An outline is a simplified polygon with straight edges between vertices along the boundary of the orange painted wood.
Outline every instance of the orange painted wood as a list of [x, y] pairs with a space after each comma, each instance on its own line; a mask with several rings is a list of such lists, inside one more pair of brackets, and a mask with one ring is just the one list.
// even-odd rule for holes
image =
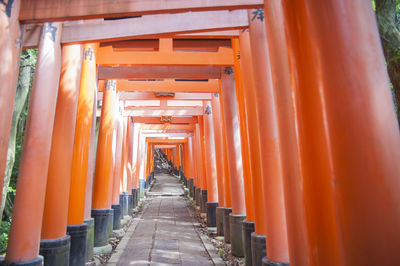
[[[219, 102], [220, 104], [220, 108], [222, 135], [222, 152], [224, 180], [224, 191], [223, 193], [224, 197], [224, 201], [225, 207], [230, 208], [232, 207], [232, 203], [231, 184], [231, 180], [229, 167], [228, 160], [229, 160], [228, 156], [227, 141], [226, 136], [225, 119], [223, 111], [223, 103], [221, 99], [220, 97]], [[218, 96], [221, 97], [221, 94]]]
[[[0, 127], [0, 187], [3, 188], [4, 180], [4, 175], [6, 167], [8, 148], [12, 122], [13, 110], [13, 104], [15, 99], [21, 51], [15, 43], [20, 43], [20, 27], [18, 17], [21, 0], [16, 0], [12, 2], [12, 7], [11, 12], [8, 17], [7, 12], [0, 12], [0, 65], [4, 66], [0, 72], [0, 81], [2, 85], [0, 92], [0, 112], [1, 112]], [[0, 196], [0, 203], [2, 196], [3, 192]]]
[[207, 202], [218, 202], [218, 196], [217, 179], [218, 179], [216, 166], [216, 162], [215, 141], [213, 119], [213, 113], [211, 109], [211, 101], [205, 101], [204, 111], [205, 111], [203, 116], [204, 130], [205, 152], [206, 173], [207, 183]]
[[113, 51], [111, 46], [100, 47], [98, 64], [102, 66], [109, 66], [118, 65], [122, 66], [137, 65], [144, 66], [148, 65], [159, 66], [229, 66], [233, 65], [232, 49], [230, 48], [221, 47], [217, 52], [123, 52]]
[[222, 111], [224, 114], [224, 126], [226, 130], [225, 134], [227, 147], [229, 172], [232, 197], [232, 213], [236, 215], [246, 215], [245, 201], [242, 158], [241, 153], [241, 146], [240, 132], [238, 110], [236, 99], [236, 93], [234, 87], [234, 77], [231, 69], [227, 69], [222, 75], [221, 82], [221, 91]]
[[166, 79], [170, 78], [177, 79], [219, 79], [220, 77], [221, 70], [219, 66], [156, 66], [146, 65], [144, 66], [100, 66], [98, 72], [98, 78], [101, 79]]
[[[118, 91], [126, 91], [149, 92], [186, 92], [203, 93], [218, 92], [218, 80], [214, 79], [211, 79], [207, 81], [177, 81], [173, 80], [155, 81], [135, 81], [121, 80], [117, 80]], [[102, 91], [103, 85], [105, 81], [99, 81], [99, 91]]]
[[[177, 100], [194, 101], [211, 100], [211, 93], [191, 93], [180, 92], [174, 93], [174, 96], [158, 96], [157, 97], [156, 92], [119, 92], [119, 99], [122, 100]], [[99, 92], [99, 100], [102, 100], [102, 92]]]
[[[273, 76], [272, 74], [269, 55], [264, 22], [256, 19], [251, 22], [250, 35], [254, 80], [257, 85], [254, 89], [256, 90], [258, 117], [258, 123], [260, 131], [261, 159], [263, 194], [265, 217], [265, 228], [268, 259], [280, 262], [289, 262], [289, 256], [287, 238], [287, 233], [283, 185], [282, 166], [282, 162], [285, 158], [281, 158], [280, 147], [280, 141], [286, 140], [279, 140], [277, 112], [279, 108], [276, 103], [275, 98], [272, 81]], [[249, 18], [253, 15], [249, 10]], [[259, 68], [260, 65], [267, 66], [263, 68]], [[276, 51], [271, 50], [271, 54]]]
[[116, 138], [115, 153], [114, 155], [115, 161], [113, 169], [113, 185], [112, 200], [112, 204], [117, 205], [119, 204], [120, 189], [122, 184], [121, 181], [121, 167], [123, 144], [123, 129], [122, 116], [120, 116], [116, 118], [115, 125], [116, 132], [113, 134], [116, 134]]
[[248, 138], [249, 143], [250, 166], [252, 169], [252, 177], [254, 212], [255, 232], [260, 235], [266, 235], [265, 225], [266, 213], [263, 199], [264, 195], [263, 188], [263, 181], [261, 157], [262, 147], [260, 143], [260, 134], [262, 134], [259, 125], [259, 116], [264, 115], [258, 112], [259, 107], [258, 104], [259, 97], [257, 99], [253, 68], [252, 53], [250, 45], [249, 32], [245, 31], [239, 36], [241, 56], [240, 56], [243, 73], [244, 87], [243, 85], [244, 99], [246, 102], [246, 115], [249, 133], [250, 131], [252, 136]]
[[184, 107], [186, 108], [180, 107], [169, 107], [168, 109], [164, 109], [147, 107], [148, 108], [141, 108], [143, 109], [138, 108], [131, 110], [130, 109], [132, 108], [125, 108], [125, 110], [123, 110], [123, 115], [126, 116], [148, 116], [152, 117], [169, 116], [174, 116], [172, 117], [179, 116], [183, 117], [192, 116], [197, 116], [202, 114], [202, 107]]
[[205, 178], [204, 173], [204, 167], [202, 153], [201, 147], [201, 143], [200, 128], [199, 126], [201, 120], [199, 118], [199, 123], [197, 124], [196, 125], [195, 138], [196, 136], [196, 156], [197, 166], [196, 166], [198, 170], [197, 177], [197, 182], [196, 187], [199, 188], [204, 189], [202, 185], [202, 179]]
[[[187, 138], [181, 139], [171, 139], [161, 138], [163, 139], [157, 138], [153, 138], [147, 137], [146, 140], [146, 142], [150, 143], [159, 144], [178, 144], [187, 143], [188, 141], [188, 139]], [[142, 124], [142, 128], [143, 130], [143, 126]]]
[[66, 234], [70, 185], [72, 171], [71, 166], [72, 162], [78, 99], [82, 60], [82, 49], [81, 45], [67, 45], [62, 48], [61, 74], [60, 78], [54, 122], [47, 180], [45, 201], [41, 234], [41, 239], [55, 239], [64, 237]]
[[241, 67], [239, 40], [238, 38], [232, 38], [232, 47], [234, 55], [234, 70], [235, 80], [236, 98], [238, 105], [238, 112], [240, 127], [241, 143], [241, 147], [243, 167], [243, 173], [246, 210], [246, 220], [250, 221], [254, 221], [255, 212], [254, 208], [253, 195], [252, 177], [251, 160], [249, 148], [248, 133], [248, 126], [246, 114], [246, 103], [243, 90], [243, 75]]
[[188, 130], [190, 131], [195, 129], [195, 128], [194, 124], [186, 124], [188, 125], [182, 124], [142, 124], [141, 129], [144, 130], [148, 129], [159, 130]]
[[205, 144], [204, 125], [204, 121], [203, 123], [204, 117], [202, 116], [198, 116], [199, 123], [198, 121], [199, 133], [200, 147], [202, 163], [202, 176], [201, 189], [207, 189], [207, 184], [206, 167], [206, 157]]
[[95, 18], [118, 17], [138, 16], [148, 14], [172, 13], [202, 10], [219, 10], [224, 9], [228, 10], [237, 9], [262, 7], [263, 2], [259, 0], [221, 0], [217, 2], [208, 0], [206, 1], [189, 1], [175, 0], [166, 2], [161, 0], [153, 1], [145, 1], [135, 0], [123, 1], [101, 0], [88, 0], [83, 2], [78, 0], [67, 1], [63, 0], [22, 0], [23, 4], [20, 13], [19, 19], [25, 23], [41, 22], [48, 21], [73, 20]]
[[[37, 258], [39, 254], [40, 234], [42, 223], [47, 177], [52, 139], [52, 135], [59, 83], [61, 63], [61, 51], [60, 40], [62, 28], [61, 23], [55, 23], [51, 24], [45, 24], [45, 29], [52, 27], [54, 35], [49, 32], [44, 31], [40, 42], [36, 69], [31, 92], [25, 135], [22, 152], [17, 184], [17, 191], [15, 199], [5, 261], [9, 263], [25, 262]], [[10, 79], [14, 79], [11, 75]]]
[[96, 60], [95, 55], [98, 44], [86, 44], [84, 47], [84, 53], [82, 65], [78, 103], [76, 126], [75, 131], [72, 169], [68, 215], [68, 224], [73, 225], [83, 224], [84, 216], [86, 183], [90, 142], [91, 131], [93, 118], [94, 95], [96, 87]]
[[225, 207], [224, 184], [225, 177], [224, 168], [224, 159], [222, 128], [222, 120], [220, 106], [220, 101], [219, 94], [213, 94], [211, 103], [213, 115], [213, 123], [215, 143], [215, 152], [217, 160], [216, 163], [217, 177], [218, 199], [218, 207]]
[[92, 209], [107, 209], [111, 207], [110, 197], [110, 193], [112, 193], [112, 171], [113, 167], [112, 156], [112, 140], [114, 128], [116, 96], [116, 83], [113, 79], [106, 83], [106, 88], [104, 94], [104, 99], [102, 107], [102, 112], [98, 140], [98, 145], [96, 159], [96, 164], [95, 177], [93, 187]]
[[133, 117], [134, 122], [136, 123], [155, 124], [163, 124], [167, 123], [174, 124], [190, 124], [197, 123], [197, 117], [173, 117], [172, 116], [171, 121], [165, 122], [167, 121], [162, 121], [162, 118], [160, 117], [143, 117], [135, 116], [137, 117]]

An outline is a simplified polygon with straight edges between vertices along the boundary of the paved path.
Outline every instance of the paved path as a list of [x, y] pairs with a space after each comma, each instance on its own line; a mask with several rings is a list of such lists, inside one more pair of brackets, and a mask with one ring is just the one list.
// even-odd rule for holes
[[151, 191], [157, 196], [151, 196], [147, 198], [145, 208], [142, 216], [128, 239], [123, 251], [117, 252], [111, 259], [109, 265], [186, 265], [190, 266], [203, 265], [214, 265], [207, 252], [199, 236], [195, 230], [192, 219], [188, 211], [188, 204], [191, 204], [182, 196], [166, 196], [164, 195], [183, 194], [183, 190], [177, 178], [164, 174], [156, 175], [156, 180]]

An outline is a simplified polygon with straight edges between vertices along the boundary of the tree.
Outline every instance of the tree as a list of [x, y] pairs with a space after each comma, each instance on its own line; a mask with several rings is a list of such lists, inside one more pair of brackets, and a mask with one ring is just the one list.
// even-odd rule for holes
[[387, 64], [388, 72], [392, 85], [398, 121], [400, 121], [400, 114], [399, 110], [400, 106], [400, 48], [399, 13], [399, 0], [375, 0], [376, 16], [382, 44]]

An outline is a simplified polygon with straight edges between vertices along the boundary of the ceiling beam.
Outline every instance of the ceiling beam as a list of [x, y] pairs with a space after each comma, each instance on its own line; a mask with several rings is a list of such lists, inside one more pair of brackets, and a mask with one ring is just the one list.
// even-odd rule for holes
[[217, 0], [219, 1], [209, 0], [203, 1], [193, 0], [189, 1], [185, 0], [154, 0], [150, 1], [134, 0], [114, 1], [116, 0], [87, 0], [83, 1], [79, 0], [22, 0], [19, 19], [24, 23], [30, 23], [56, 21], [96, 18], [118, 17], [137, 16], [147, 14], [171, 13], [204, 10], [220, 10], [224, 9], [228, 10], [248, 8], [261, 8], [263, 5], [263, 0]]
[[169, 116], [176, 117], [181, 116], [179, 117], [196, 116], [203, 115], [203, 108], [201, 107], [198, 107], [194, 108], [188, 108], [170, 109], [166, 110], [162, 109], [136, 109], [130, 110], [129, 108], [122, 111], [123, 116], [153, 116], [151, 117]]
[[156, 144], [176, 144], [187, 143], [188, 141], [188, 139], [187, 138], [181, 139], [172, 139], [158, 138], [146, 137], [146, 142]]
[[183, 79], [219, 79], [221, 76], [221, 67], [209, 66], [120, 66], [116, 67], [104, 66], [100, 66], [98, 69], [98, 78], [101, 79], [166, 79], [170, 78]]
[[195, 130], [195, 125], [193, 124], [141, 124], [141, 130], [190, 130]]
[[[215, 79], [211, 79], [207, 81], [176, 81], [172, 80], [156, 81], [138, 81], [116, 80], [116, 87], [118, 91], [124, 91], [155, 92], [189, 92], [202, 93], [219, 92], [219, 81]], [[103, 91], [105, 80], [99, 80], [99, 91]]]
[[[166, 121], [162, 121], [161, 118], [162, 117], [137, 117], [137, 116], [132, 118], [135, 123], [154, 124], [162, 124], [167, 123]], [[190, 124], [197, 123], [197, 117], [171, 117], [171, 120], [167, 122], [169, 123], [174, 124]]]
[[[212, 96], [211, 93], [189, 93], [179, 92], [174, 94], [176, 95], [172, 96], [158, 96], [153, 92], [119, 92], [119, 100], [125, 101], [126, 100], [178, 100], [193, 101], [208, 100], [212, 100]], [[98, 92], [97, 99], [102, 101], [103, 97], [103, 92]]]

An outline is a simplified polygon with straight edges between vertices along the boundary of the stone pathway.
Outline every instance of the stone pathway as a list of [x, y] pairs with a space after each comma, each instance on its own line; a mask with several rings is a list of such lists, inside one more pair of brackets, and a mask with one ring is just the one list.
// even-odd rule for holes
[[112, 257], [108, 265], [186, 265], [190, 266], [203, 265], [214, 265], [202, 241], [194, 228], [192, 217], [190, 215], [188, 209], [189, 202], [182, 196], [175, 196], [174, 194], [183, 194], [183, 190], [178, 179], [172, 176], [164, 174], [156, 175], [156, 181], [153, 186], [150, 195], [146, 200], [146, 204], [142, 215], [138, 221], [126, 244], [123, 251], [118, 252], [118, 247], [116, 256]]

